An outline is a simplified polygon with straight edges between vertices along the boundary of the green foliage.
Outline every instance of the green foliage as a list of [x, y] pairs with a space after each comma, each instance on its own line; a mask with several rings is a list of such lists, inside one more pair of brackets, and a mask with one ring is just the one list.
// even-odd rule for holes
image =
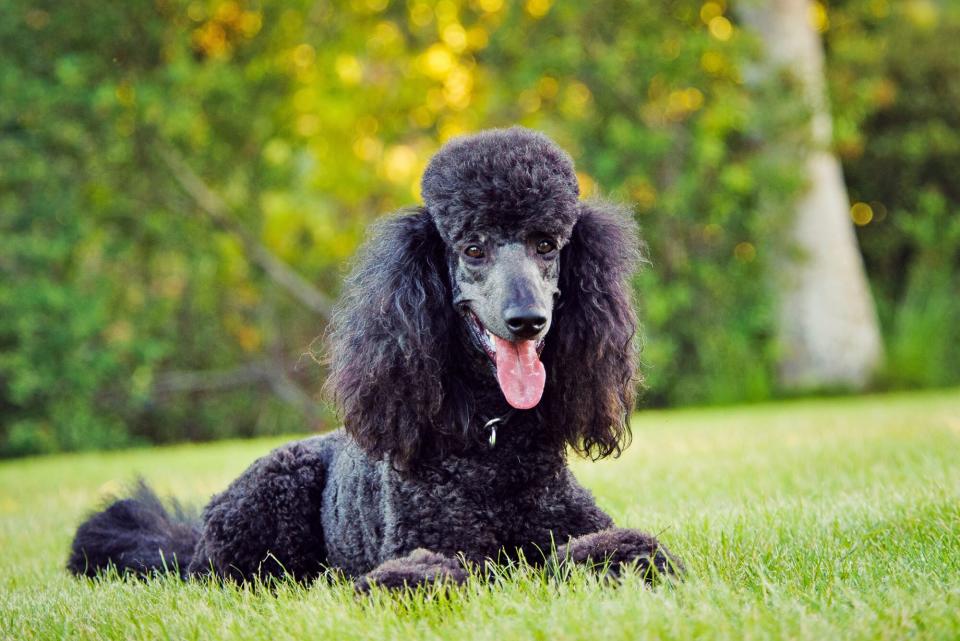
[[960, 207], [951, 212], [941, 192], [929, 187], [919, 194], [916, 212], [901, 211], [897, 222], [906, 241], [916, 248], [916, 254], [910, 262], [901, 301], [893, 313], [891, 333], [889, 375], [895, 383], [930, 386], [960, 380], [960, 286], [957, 261], [960, 256]]
[[227, 394], [209, 404], [185, 394], [168, 404], [154, 392], [154, 376], [158, 371], [224, 367], [248, 360], [258, 344], [275, 339], [265, 333], [262, 315], [288, 316], [285, 326], [296, 325], [299, 318], [262, 290], [262, 277], [251, 273], [234, 240], [196, 216], [196, 207], [186, 201], [155, 153], [161, 141], [186, 149], [198, 169], [243, 198], [256, 198], [259, 185], [245, 177], [258, 171], [258, 163], [244, 161], [244, 151], [261, 144], [286, 87], [281, 75], [256, 72], [270, 52], [270, 40], [250, 46], [230, 64], [200, 60], [187, 31], [185, 8], [137, 1], [111, 8], [83, 2], [47, 7], [13, 2], [0, 29], [3, 61], [0, 65], [0, 274], [0, 454], [124, 446], [134, 441], [216, 437], [292, 428], [297, 414], [264, 401], [264, 392]]
[[423, 590], [409, 595], [356, 598], [347, 581], [318, 582], [306, 588], [287, 582], [268, 590], [252, 590], [229, 583], [170, 580], [76, 580], [62, 566], [73, 529], [90, 509], [136, 474], [188, 506], [199, 506], [279, 442], [274, 439], [69, 455], [0, 463], [0, 568], [0, 638], [9, 639], [379, 639], [794, 639], [798, 640], [955, 639], [960, 635], [960, 469], [955, 460], [960, 443], [960, 394], [952, 391], [885, 397], [795, 402], [746, 408], [647, 412], [635, 417], [637, 439], [621, 458], [600, 463], [574, 462], [574, 473], [620, 525], [652, 531], [684, 559], [689, 572], [682, 584], [650, 590], [634, 575], [617, 588], [576, 572], [566, 583], [547, 580], [540, 571], [518, 570], [474, 581], [446, 596]]
[[[304, 307], [263, 270], [250, 242], [294, 268], [327, 297], [336, 297], [345, 265], [373, 218], [419, 200], [418, 178], [431, 153], [454, 134], [517, 122], [544, 130], [574, 154], [585, 194], [599, 193], [635, 204], [652, 265], [636, 281], [644, 321], [647, 403], [659, 405], [762, 399], [775, 394], [773, 312], [766, 277], [790, 203], [799, 188], [796, 155], [805, 142], [787, 137], [804, 116], [788, 86], [743, 82], [757, 51], [721, 2], [609, 0], [587, 4], [485, 0], [326, 3], [310, 1], [141, 0], [119, 3], [40, 3], [6, 0], [0, 31], [0, 456], [287, 431], [334, 423], [328, 408], [303, 412], [324, 374], [304, 353], [315, 350], [325, 320]], [[897, 30], [898, 17], [871, 18], [876, 2], [851, 0], [831, 8], [828, 41], [838, 112], [837, 135], [855, 197], [885, 203], [890, 220], [860, 230], [895, 364], [893, 383], [938, 384], [958, 379], [956, 303], [956, 242], [936, 234], [937, 247], [925, 245], [924, 234], [894, 218], [915, 218], [920, 226], [955, 216], [958, 199], [949, 179], [955, 172], [955, 83], [942, 82], [959, 57], [937, 56], [923, 25]], [[170, 149], [221, 196], [230, 210], [224, 220], [183, 189], [184, 172], [170, 164]], [[883, 104], [886, 77], [898, 82], [895, 101]], [[943, 206], [919, 201], [920, 190], [940, 194]], [[932, 28], [946, 35], [959, 23], [943, 19]], [[923, 365], [940, 353], [948, 358], [940, 368]], [[917, 64], [910, 51], [927, 51]]]
[[828, 33], [831, 79], [837, 117], [837, 141], [852, 199], [869, 206], [869, 218], [857, 230], [888, 342], [887, 385], [944, 385], [960, 382], [960, 192], [957, 181], [960, 165], [960, 8], [950, 3], [915, 2], [897, 3], [851, 0], [835, 8], [834, 27]]

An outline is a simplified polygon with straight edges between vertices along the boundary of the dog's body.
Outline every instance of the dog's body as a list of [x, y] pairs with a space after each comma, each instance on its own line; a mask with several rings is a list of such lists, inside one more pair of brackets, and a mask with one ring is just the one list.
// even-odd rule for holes
[[437, 154], [424, 176], [425, 207], [382, 222], [360, 258], [332, 324], [330, 389], [344, 415], [345, 429], [285, 445], [258, 461], [204, 509], [202, 523], [192, 524], [167, 512], [147, 489], [92, 516], [77, 532], [68, 566], [74, 573], [94, 575], [112, 564], [143, 575], [176, 562], [183, 577], [211, 573], [241, 580], [286, 573], [305, 580], [333, 567], [356, 579], [358, 587], [415, 585], [440, 578], [462, 582], [470, 565], [521, 557], [532, 563], [543, 562], [557, 545], [557, 559], [608, 565], [614, 574], [627, 563], [669, 572], [677, 563], [649, 534], [617, 528], [565, 466], [568, 447], [602, 456], [618, 452], [627, 433], [635, 380], [634, 320], [627, 281], [639, 256], [630, 216], [609, 205], [581, 203], [570, 159], [544, 136], [516, 128], [453, 141]]
[[[568, 472], [560, 451], [527, 449], [536, 426], [517, 421], [501, 430], [495, 447], [446, 457], [413, 473], [397, 471], [386, 461], [373, 461], [342, 431], [285, 445], [253, 465], [231, 488], [214, 499], [206, 511], [203, 533], [189, 568], [190, 573], [204, 572], [209, 565], [215, 573], [245, 579], [263, 572], [274, 560], [295, 576], [309, 577], [330, 566], [359, 578], [387, 561], [405, 557], [418, 548], [426, 549], [452, 561], [460, 554], [473, 563], [515, 555], [520, 549], [528, 560], [541, 561], [554, 543], [607, 528], [612, 523]], [[518, 463], [516, 451], [524, 451], [523, 464]]]

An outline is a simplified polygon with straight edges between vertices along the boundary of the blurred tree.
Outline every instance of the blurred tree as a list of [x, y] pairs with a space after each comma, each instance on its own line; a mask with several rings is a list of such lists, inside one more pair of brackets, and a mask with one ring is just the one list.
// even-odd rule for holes
[[[349, 259], [373, 218], [419, 201], [419, 176], [430, 154], [452, 136], [490, 126], [525, 125], [546, 131], [574, 155], [585, 196], [605, 195], [634, 204], [652, 266], [635, 279], [643, 322], [647, 406], [767, 399], [779, 393], [776, 287], [768, 278], [778, 270], [791, 203], [804, 185], [809, 113], [795, 97], [806, 89], [780, 73], [745, 82], [762, 57], [723, 0], [602, 0], [588, 4], [545, 0], [131, 0], [121, 3], [0, 0], [5, 15], [0, 24], [0, 455], [293, 431], [335, 425], [333, 414], [313, 398], [324, 373], [310, 358]], [[928, 0], [888, 6], [886, 0], [840, 0], [830, 5], [830, 72], [837, 106], [837, 144], [853, 182], [854, 215], [898, 370], [893, 384], [929, 385], [960, 380], [957, 203], [957, 21]]]
[[779, 368], [782, 381], [789, 387], [810, 388], [835, 386], [866, 387], [881, 362], [883, 350], [876, 312], [849, 213], [850, 205], [839, 162], [829, 149], [832, 143], [832, 125], [824, 77], [824, 55], [818, 27], [825, 27], [826, 7], [811, 0], [775, 0], [763, 3], [746, 0], [738, 5], [741, 16], [761, 37], [768, 57], [764, 66], [768, 73], [791, 72], [798, 85], [797, 95], [805, 100], [811, 112], [809, 133], [799, 138], [811, 145], [804, 165], [808, 184], [804, 194], [797, 200], [789, 237], [788, 253], [778, 261], [776, 278], [779, 284], [779, 332], [783, 347]]

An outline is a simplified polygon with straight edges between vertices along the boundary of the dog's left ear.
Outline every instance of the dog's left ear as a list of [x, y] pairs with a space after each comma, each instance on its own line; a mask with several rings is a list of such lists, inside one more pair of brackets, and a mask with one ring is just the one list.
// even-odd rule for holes
[[397, 467], [406, 467], [428, 445], [435, 446], [456, 429], [459, 398], [467, 396], [450, 389], [456, 379], [449, 374], [457, 314], [452, 306], [445, 244], [428, 213], [423, 208], [390, 217], [376, 225], [371, 238], [360, 251], [331, 324], [329, 336], [329, 376], [326, 387], [341, 411], [346, 431], [372, 457], [388, 456]]
[[630, 294], [630, 279], [642, 257], [636, 226], [629, 210], [604, 202], [580, 202], [581, 212], [568, 244], [560, 251], [560, 295], [544, 357], [548, 371], [547, 397], [542, 404], [550, 422], [577, 451], [597, 458], [619, 454], [630, 436], [629, 421], [639, 380], [637, 373], [637, 350], [634, 339], [637, 321]]

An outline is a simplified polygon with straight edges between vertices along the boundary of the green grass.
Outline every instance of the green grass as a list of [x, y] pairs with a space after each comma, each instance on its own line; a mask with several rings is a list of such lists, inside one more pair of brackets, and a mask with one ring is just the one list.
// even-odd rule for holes
[[559, 586], [530, 571], [490, 584], [475, 582], [453, 593], [355, 598], [347, 584], [282, 585], [275, 592], [162, 579], [144, 582], [117, 579], [100, 582], [71, 579], [62, 568], [72, 531], [85, 512], [138, 473], [164, 492], [199, 504], [279, 441], [238, 442], [15, 461], [0, 465], [0, 636], [7, 638], [170, 638], [503, 639], [782, 638], [807, 639], [960, 639], [960, 391], [843, 400], [801, 401], [743, 408], [641, 413], [635, 423], [633, 446], [618, 461], [575, 463], [576, 474], [620, 524], [653, 531], [686, 561], [690, 574], [682, 584], [649, 590], [634, 576], [613, 588], [581, 575]]

